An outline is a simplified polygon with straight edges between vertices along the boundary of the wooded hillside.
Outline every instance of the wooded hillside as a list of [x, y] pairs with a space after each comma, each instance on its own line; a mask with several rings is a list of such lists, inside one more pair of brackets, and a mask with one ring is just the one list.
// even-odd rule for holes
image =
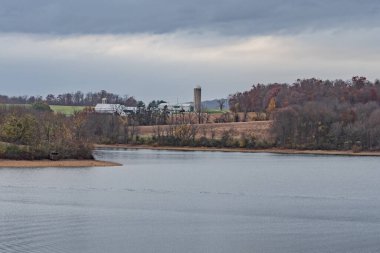
[[237, 93], [231, 96], [230, 103], [231, 110], [244, 112], [257, 111], [265, 111], [274, 121], [272, 132], [277, 136], [276, 145], [280, 147], [307, 149], [332, 149], [375, 150], [380, 150], [380, 81], [370, 82], [364, 77], [354, 77], [349, 81], [338, 80], [334, 81], [313, 79], [299, 80], [292, 85], [284, 84], [254, 85], [251, 90], [241, 93]]

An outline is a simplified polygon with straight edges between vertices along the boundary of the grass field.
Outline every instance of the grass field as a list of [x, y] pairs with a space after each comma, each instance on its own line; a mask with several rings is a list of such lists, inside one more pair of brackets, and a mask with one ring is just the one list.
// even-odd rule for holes
[[210, 114], [214, 114], [223, 113], [229, 112], [229, 110], [225, 109], [224, 110], [214, 109], [206, 109], [205, 112]]
[[50, 107], [53, 111], [57, 113], [61, 113], [67, 115], [72, 115], [77, 111], [81, 111], [86, 107], [84, 106], [68, 106], [54, 105], [50, 105]]
[[[70, 106], [54, 105], [50, 105], [50, 108], [56, 113], [61, 113], [67, 115], [72, 115], [77, 111], [81, 111], [86, 107], [84, 106]], [[0, 106], [4, 106], [8, 108], [14, 106], [30, 107], [32, 105], [28, 104], [1, 104]]]
[[22, 107], [27, 108], [31, 106], [30, 104], [0, 104], [1, 107], [4, 108], [20, 107]]

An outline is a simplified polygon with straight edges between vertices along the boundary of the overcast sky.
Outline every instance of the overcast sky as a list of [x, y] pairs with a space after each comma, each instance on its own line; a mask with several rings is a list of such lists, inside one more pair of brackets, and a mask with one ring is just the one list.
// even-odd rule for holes
[[253, 83], [292, 82], [298, 78], [349, 79], [354, 75], [363, 75], [372, 80], [380, 77], [380, 2], [370, 0], [226, 0], [34, 0], [0, 0], [0, 93], [10, 95], [38, 95], [55, 94], [80, 90], [84, 92], [104, 89], [122, 95], [127, 94], [146, 101], [157, 99], [187, 101], [192, 100], [192, 89], [197, 85], [201, 85], [205, 99], [225, 97], [234, 92], [248, 89]]

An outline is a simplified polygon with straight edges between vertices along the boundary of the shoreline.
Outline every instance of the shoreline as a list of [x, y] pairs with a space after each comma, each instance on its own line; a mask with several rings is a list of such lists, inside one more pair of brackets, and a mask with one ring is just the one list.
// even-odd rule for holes
[[307, 150], [285, 149], [276, 148], [260, 149], [231, 148], [195, 147], [184, 147], [162, 146], [141, 145], [123, 144], [96, 144], [94, 148], [113, 148], [136, 149], [164, 150], [173, 151], [198, 151], [221, 152], [229, 152], [252, 153], [264, 153], [298, 155], [326, 155], [349, 156], [380, 156], [380, 151], [372, 151], [356, 152], [350, 151], [328, 150]]
[[56, 161], [48, 160], [12, 160], [0, 159], [0, 168], [47, 168], [51, 167], [68, 168], [75, 168], [98, 167], [121, 166], [121, 164], [116, 163], [112, 162], [95, 160], [60, 160]]

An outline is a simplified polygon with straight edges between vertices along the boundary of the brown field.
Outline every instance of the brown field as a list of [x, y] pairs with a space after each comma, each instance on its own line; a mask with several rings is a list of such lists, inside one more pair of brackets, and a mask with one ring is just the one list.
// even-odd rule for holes
[[[271, 140], [272, 138], [270, 131], [270, 129], [273, 121], [253, 121], [249, 122], [244, 122], [222, 123], [216, 123], [200, 124], [194, 125], [197, 130], [197, 138], [204, 136], [208, 138], [212, 138], [213, 137], [217, 139], [222, 137], [223, 132], [231, 130], [231, 132], [234, 138], [239, 138], [243, 134], [253, 134], [260, 140]], [[167, 125], [161, 125], [159, 126], [142, 126], [138, 128], [139, 135], [144, 136], [153, 136], [154, 132], [160, 129], [160, 131], [166, 131], [171, 127]]]
[[199, 115], [193, 112], [188, 113], [173, 114], [169, 116], [169, 120], [172, 124], [176, 123], [180, 124], [181, 123], [188, 123], [197, 124], [200, 118], [203, 123], [211, 124], [212, 123], [226, 123], [243, 122], [260, 121], [264, 121], [267, 119], [267, 115], [264, 113], [260, 113], [258, 114], [254, 112], [249, 112], [244, 115], [244, 113], [221, 112], [211, 113], [203, 113]]
[[[208, 123], [213, 122], [217, 123], [219, 121], [224, 118], [225, 122], [233, 122], [236, 120], [234, 116], [236, 115], [238, 120], [241, 121], [244, 119], [244, 113], [240, 112], [241, 113], [236, 113], [226, 112], [224, 113], [218, 113], [208, 114]], [[255, 112], [248, 112], [246, 115], [246, 120], [247, 122], [254, 121], [259, 121], [263, 120], [264, 121], [266, 117], [266, 114], [264, 113], [258, 114]]]
[[35, 160], [31, 161], [27, 160], [0, 160], [0, 168], [27, 168], [27, 167], [31, 168], [54, 167], [101, 167], [116, 166], [120, 166], [120, 164], [111, 162], [104, 161], [90, 160], [63, 160], [59, 161], [43, 160]]

